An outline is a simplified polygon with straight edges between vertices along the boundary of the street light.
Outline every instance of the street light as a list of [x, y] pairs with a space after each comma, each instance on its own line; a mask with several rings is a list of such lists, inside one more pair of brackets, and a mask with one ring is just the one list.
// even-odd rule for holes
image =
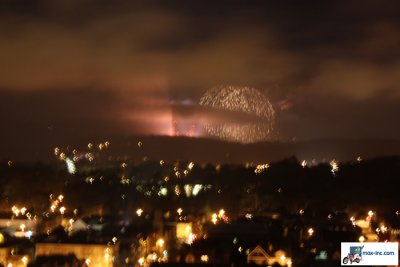
[[162, 248], [163, 247], [165, 243], [164, 239], [161, 238], [156, 241], [156, 246], [160, 248]]

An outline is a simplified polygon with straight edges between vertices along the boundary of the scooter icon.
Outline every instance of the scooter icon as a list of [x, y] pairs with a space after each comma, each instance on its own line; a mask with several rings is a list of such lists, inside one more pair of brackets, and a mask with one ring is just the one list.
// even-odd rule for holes
[[343, 258], [343, 264], [348, 264], [349, 261], [351, 265], [353, 262], [360, 263], [360, 262], [362, 259], [362, 250], [364, 246], [353, 246], [355, 247], [350, 247], [350, 252], [347, 256]]

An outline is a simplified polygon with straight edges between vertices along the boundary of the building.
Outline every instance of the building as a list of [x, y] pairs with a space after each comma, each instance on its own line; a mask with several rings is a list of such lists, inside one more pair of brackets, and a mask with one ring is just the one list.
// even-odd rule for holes
[[70, 243], [36, 243], [36, 257], [44, 256], [65, 255], [75, 255], [79, 260], [83, 260], [90, 266], [94, 266], [111, 267], [116, 266], [118, 251], [118, 245], [109, 246], [108, 244], [104, 244]]
[[284, 252], [281, 250], [276, 251], [274, 255], [274, 256], [269, 255], [261, 246], [257, 246], [248, 254], [247, 259], [247, 263], [249, 264], [264, 265], [271, 266], [276, 263], [282, 266], [286, 266], [291, 267], [292, 265], [292, 260], [291, 258], [286, 256]]

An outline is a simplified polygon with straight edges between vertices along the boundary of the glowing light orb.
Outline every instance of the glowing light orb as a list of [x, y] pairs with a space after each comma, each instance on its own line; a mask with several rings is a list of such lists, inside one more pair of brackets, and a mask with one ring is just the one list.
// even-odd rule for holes
[[274, 126], [274, 120], [275, 112], [267, 97], [256, 89], [247, 87], [235, 86], [220, 86], [211, 89], [204, 94], [200, 100], [200, 105], [211, 108], [217, 111], [228, 112], [232, 112], [232, 119], [236, 119], [237, 115], [244, 116], [240, 121], [232, 121], [228, 120], [221, 123], [209, 123], [205, 125], [207, 132], [212, 135], [228, 141], [244, 143], [253, 143], [271, 139]]
[[67, 169], [70, 174], [75, 174], [76, 172], [76, 168], [75, 164], [70, 158], [66, 158], [65, 162], [66, 160]]

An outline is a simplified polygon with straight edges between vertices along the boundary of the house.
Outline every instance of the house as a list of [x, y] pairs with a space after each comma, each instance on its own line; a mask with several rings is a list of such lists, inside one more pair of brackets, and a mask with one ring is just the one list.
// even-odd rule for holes
[[67, 256], [72, 255], [76, 256], [77, 259], [85, 261], [86, 264], [92, 266], [97, 266], [110, 267], [115, 266], [116, 262], [116, 258], [118, 254], [118, 246], [110, 246], [106, 244], [72, 243], [36, 243], [36, 257], [40, 258], [46, 256], [58, 256], [62, 255]]
[[101, 216], [87, 216], [89, 217], [84, 217], [77, 220], [72, 224], [72, 229], [71, 229], [73, 233], [81, 231], [85, 231], [90, 229], [94, 231], [102, 231], [107, 225], [107, 218], [105, 218]]
[[9, 266], [22, 267], [26, 267], [29, 260], [33, 254], [33, 248], [30, 243], [26, 240], [18, 239], [3, 232], [0, 232], [0, 266]]
[[17, 216], [6, 214], [1, 214], [0, 217], [0, 229], [2, 229], [12, 235], [19, 238], [29, 238], [36, 233], [38, 222], [37, 220], [29, 219], [27, 217], [23, 216]]
[[285, 251], [280, 250], [276, 251], [274, 255], [274, 256], [269, 255], [260, 245], [258, 245], [248, 254], [247, 259], [247, 263], [249, 264], [264, 265], [271, 266], [274, 264], [278, 264], [281, 266], [286, 266], [291, 267], [292, 265], [292, 260], [291, 258], [286, 256], [284, 252]]
[[[105, 234], [92, 230], [80, 231], [75, 233], [71, 233], [60, 227], [53, 231], [50, 235], [43, 240], [37, 241], [35, 248], [35, 258], [44, 258], [74, 255], [79, 261], [83, 261], [87, 265], [93, 266], [112, 267], [118, 263], [119, 244], [116, 237], [104, 235]], [[34, 258], [33, 262], [37, 262]]]

